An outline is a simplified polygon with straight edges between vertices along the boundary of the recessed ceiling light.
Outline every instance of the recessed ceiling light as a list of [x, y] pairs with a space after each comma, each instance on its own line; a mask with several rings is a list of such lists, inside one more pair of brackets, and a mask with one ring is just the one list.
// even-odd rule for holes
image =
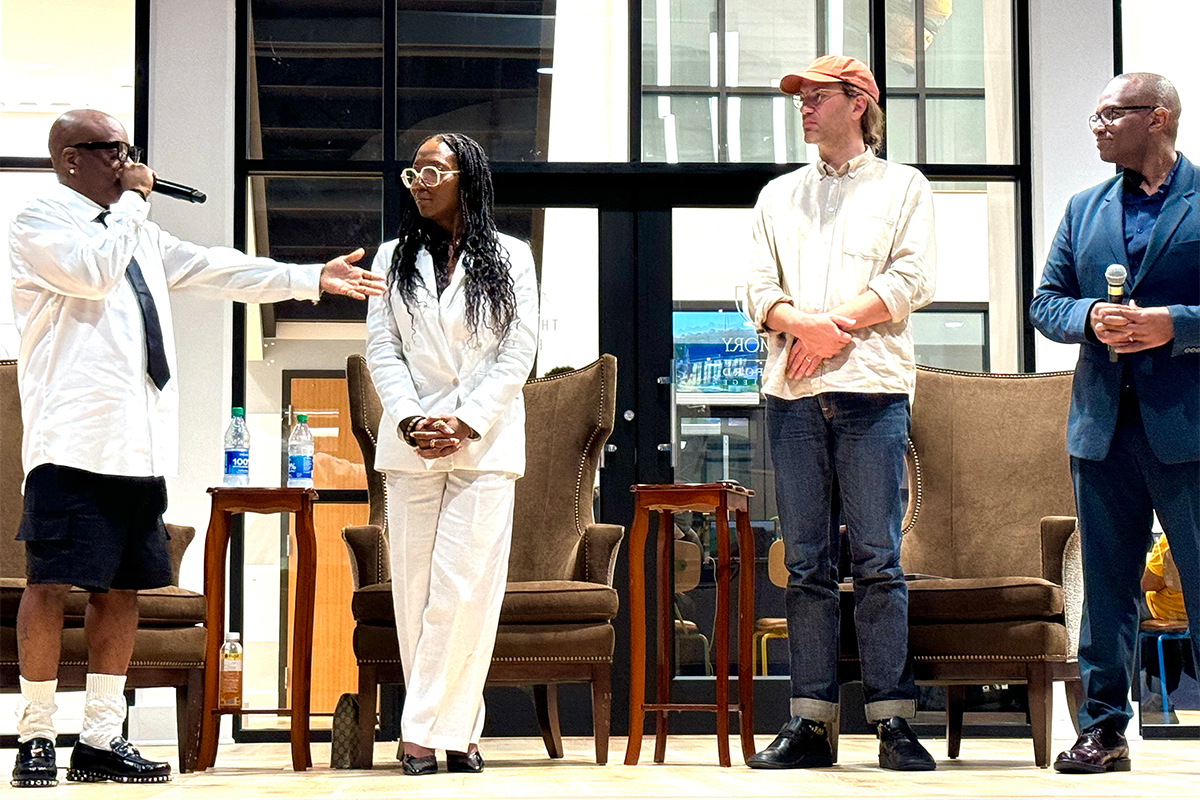
[[552, 75], [554, 71], [553, 67], [540, 67], [536, 69], [537, 74], [548, 75]]
[[948, 321], [944, 323], [944, 327], [955, 329], [964, 327], [965, 323], [960, 321]]

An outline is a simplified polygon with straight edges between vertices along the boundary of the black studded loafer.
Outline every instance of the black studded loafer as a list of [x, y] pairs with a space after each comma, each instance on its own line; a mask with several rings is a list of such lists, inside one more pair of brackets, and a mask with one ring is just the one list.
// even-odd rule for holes
[[436, 774], [438, 771], [438, 765], [436, 755], [418, 757], [412, 756], [406, 753], [402, 756], [403, 774], [414, 776]]
[[142, 757], [136, 748], [122, 737], [115, 737], [110, 744], [111, 750], [95, 748], [78, 741], [73, 749], [66, 777], [69, 782], [94, 782], [111, 781], [123, 783], [158, 783], [171, 781], [171, 769], [169, 763], [151, 761]]
[[769, 746], [746, 761], [747, 766], [756, 769], [782, 769], [828, 767], [832, 766], [833, 758], [825, 724], [793, 716]]
[[447, 751], [447, 771], [453, 773], [479, 773], [484, 771], [484, 761], [479, 751], [467, 753]]
[[916, 736], [904, 719], [900, 717], [893, 717], [877, 723], [877, 735], [880, 741], [879, 752], [879, 766], [884, 769], [900, 771], [931, 771], [936, 769], [936, 762], [926, 749], [921, 745]]
[[1072, 748], [1059, 754], [1054, 764], [1054, 769], [1059, 772], [1073, 774], [1092, 774], [1116, 771], [1131, 771], [1131, 763], [1128, 746], [1124, 737], [1114, 730], [1108, 730], [1098, 725], [1084, 729]]
[[48, 739], [38, 737], [19, 744], [16, 761], [12, 774], [11, 785], [18, 788], [39, 787], [52, 787], [58, 784], [54, 742]]

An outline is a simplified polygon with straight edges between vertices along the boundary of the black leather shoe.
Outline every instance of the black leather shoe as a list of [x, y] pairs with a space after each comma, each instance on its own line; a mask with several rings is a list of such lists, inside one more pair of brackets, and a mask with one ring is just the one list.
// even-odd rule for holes
[[484, 769], [484, 761], [479, 751], [467, 753], [447, 751], [447, 771], [453, 773], [481, 773]]
[[19, 788], [36, 787], [52, 787], [58, 784], [54, 742], [45, 738], [33, 738], [18, 745], [17, 757], [12, 776], [11, 785]]
[[930, 771], [936, 769], [936, 762], [926, 749], [921, 745], [916, 736], [904, 719], [900, 717], [894, 717], [876, 723], [877, 735], [880, 741], [879, 756], [879, 766], [884, 769], [900, 771]]
[[414, 776], [436, 774], [438, 771], [438, 765], [436, 755], [432, 755], [420, 757], [415, 757], [405, 753], [402, 758], [402, 761], [404, 774]]
[[142, 757], [136, 748], [122, 737], [114, 737], [110, 744], [111, 750], [95, 748], [78, 741], [72, 751], [69, 768], [66, 774], [66, 780], [74, 782], [92, 782], [113, 781], [123, 783], [160, 783], [171, 781], [171, 769], [169, 763], [151, 761]]
[[1131, 771], [1131, 763], [1127, 742], [1121, 734], [1097, 725], [1084, 729], [1072, 748], [1059, 754], [1054, 764], [1054, 769], [1062, 773], [1079, 774], [1100, 773], [1114, 771]]
[[769, 746], [746, 761], [747, 766], [756, 769], [779, 769], [829, 767], [834, 763], [825, 724], [793, 716]]

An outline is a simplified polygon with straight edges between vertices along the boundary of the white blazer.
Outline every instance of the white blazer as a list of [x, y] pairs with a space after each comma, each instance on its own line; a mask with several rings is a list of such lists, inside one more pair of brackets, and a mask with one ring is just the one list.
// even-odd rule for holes
[[[500, 233], [499, 240], [510, 261], [517, 307], [514, 322], [503, 342], [483, 323], [474, 338], [466, 321], [466, 296], [463, 284], [465, 259], [460, 261], [440, 299], [437, 294], [431, 255], [423, 248], [417, 252], [416, 265], [424, 284], [410, 309], [397, 290], [369, 299], [367, 325], [367, 363], [383, 408], [375, 466], [380, 471], [449, 471], [458, 469], [505, 472], [520, 477], [525, 470], [525, 416], [522, 390], [536, 356], [538, 321], [538, 291], [532, 253], [526, 243]], [[407, 417], [451, 413], [470, 426], [481, 437], [450, 456], [432, 460], [421, 458], [399, 435], [398, 423]], [[379, 247], [371, 271], [386, 276], [399, 240], [391, 240]]]

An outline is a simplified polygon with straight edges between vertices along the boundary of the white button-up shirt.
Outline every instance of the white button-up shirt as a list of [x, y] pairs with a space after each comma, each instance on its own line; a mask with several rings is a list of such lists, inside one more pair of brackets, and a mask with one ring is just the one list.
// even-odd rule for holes
[[[14, 218], [8, 234], [12, 265], [14, 318], [21, 337], [18, 370], [24, 432], [22, 449], [25, 473], [45, 463], [122, 476], [174, 476], [178, 470], [177, 369], [169, 291], [187, 291], [250, 302], [271, 302], [290, 298], [317, 299], [321, 265], [291, 266], [224, 247], [204, 248], [175, 238], [147, 219], [150, 205], [135, 192], [125, 192], [112, 206], [103, 226], [97, 219], [104, 208], [61, 184], [46, 195], [29, 203]], [[147, 376], [144, 326], [137, 297], [125, 270], [134, 255], [140, 265], [160, 319], [171, 378], [160, 392]]]
[[[755, 211], [747, 292], [747, 312], [759, 330], [768, 334], [768, 352], [763, 379], [763, 392], [789, 400], [830, 392], [914, 394], [915, 360], [909, 314], [933, 300], [936, 269], [932, 194], [928, 181], [915, 169], [880, 159], [868, 150], [836, 171], [822, 160], [769, 182], [761, 193]], [[850, 332], [853, 340], [838, 354], [821, 362], [811, 377], [792, 379], [786, 375], [787, 355], [794, 337], [766, 329], [766, 317], [776, 304], [788, 301], [803, 313], [825, 313], [871, 289], [878, 294], [892, 316], [889, 321]]]

